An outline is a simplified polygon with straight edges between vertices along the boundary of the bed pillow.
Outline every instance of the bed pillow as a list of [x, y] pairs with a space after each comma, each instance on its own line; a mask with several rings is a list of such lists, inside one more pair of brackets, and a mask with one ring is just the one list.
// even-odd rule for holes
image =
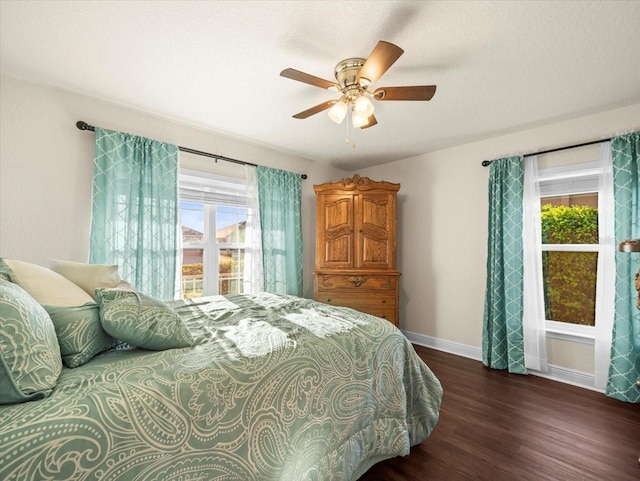
[[68, 261], [50, 260], [50, 269], [59, 274], [80, 287], [95, 300], [95, 289], [100, 288], [115, 288], [123, 281], [118, 271], [118, 265], [88, 264]]
[[47, 268], [26, 262], [9, 259], [0, 259], [0, 270], [8, 276], [10, 281], [20, 286], [32, 297], [41, 304], [61, 306], [80, 306], [95, 301], [83, 289], [59, 274]]
[[193, 346], [195, 341], [189, 330], [177, 313], [163, 302], [137, 292], [118, 289], [96, 289], [96, 296], [100, 311], [100, 319], [103, 329], [109, 334], [131, 345], [150, 350], [162, 350]]
[[9, 259], [0, 259], [0, 271], [6, 271], [11, 281], [19, 285], [37, 301], [45, 307], [53, 323], [64, 363], [70, 367], [77, 367], [87, 362], [97, 354], [116, 345], [118, 341], [112, 338], [105, 333], [100, 324], [98, 307], [93, 298], [80, 287], [61, 275], [47, 268], [26, 262]]
[[81, 306], [61, 306], [43, 305], [50, 317], [54, 325], [63, 361], [69, 368], [74, 368], [84, 364], [100, 353], [118, 345], [119, 341], [106, 333], [101, 326], [98, 303], [91, 302]]
[[0, 404], [9, 404], [48, 397], [56, 385], [62, 368], [59, 347], [53, 325], [45, 310], [21, 287], [2, 278], [0, 282]]

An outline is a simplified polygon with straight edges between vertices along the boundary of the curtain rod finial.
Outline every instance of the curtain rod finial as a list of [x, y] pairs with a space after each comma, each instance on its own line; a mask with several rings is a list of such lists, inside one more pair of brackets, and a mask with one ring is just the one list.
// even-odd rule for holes
[[82, 121], [77, 121], [76, 124], [77, 128], [81, 130], [87, 130], [88, 126], [88, 125], [86, 122]]
[[492, 162], [488, 160], [484, 160], [481, 165], [484, 167], [486, 167], [490, 165], [491, 163]]

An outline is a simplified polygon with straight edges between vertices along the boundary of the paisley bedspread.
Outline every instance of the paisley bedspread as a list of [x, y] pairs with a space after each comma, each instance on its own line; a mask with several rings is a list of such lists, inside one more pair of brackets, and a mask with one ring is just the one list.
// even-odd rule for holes
[[0, 480], [50, 480], [198, 481], [355, 480], [377, 461], [409, 453], [409, 448], [427, 438], [437, 422], [442, 390], [439, 381], [417, 355], [404, 335], [388, 322], [347, 308], [339, 308], [296, 297], [264, 294], [217, 296], [172, 304], [200, 342], [194, 347], [156, 352], [133, 348], [120, 348], [103, 353], [78, 369], [64, 368], [54, 392], [48, 399], [0, 407]]

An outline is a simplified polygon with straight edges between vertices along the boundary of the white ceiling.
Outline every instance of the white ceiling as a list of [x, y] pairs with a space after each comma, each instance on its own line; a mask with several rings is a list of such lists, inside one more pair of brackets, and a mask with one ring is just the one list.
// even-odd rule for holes
[[[115, 102], [315, 160], [326, 161], [350, 171], [551, 122], [640, 102], [640, 1], [202, 1], [0, 1], [0, 67], [3, 74]], [[345, 145], [346, 126], [333, 124], [324, 112], [304, 120], [293, 119], [291, 115], [338, 96], [328, 91], [278, 76], [287, 66], [332, 81], [334, 64], [347, 57], [367, 57], [379, 39], [401, 46], [406, 52], [373, 87], [437, 84], [437, 92], [431, 102], [375, 102], [378, 126], [356, 133], [356, 149]]]

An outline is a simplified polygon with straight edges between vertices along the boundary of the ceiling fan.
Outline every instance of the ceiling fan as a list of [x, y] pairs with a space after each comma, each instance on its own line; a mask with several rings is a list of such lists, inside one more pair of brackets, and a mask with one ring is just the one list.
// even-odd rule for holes
[[377, 125], [377, 120], [373, 114], [374, 108], [371, 99], [378, 101], [405, 100], [413, 100], [428, 101], [435, 95], [436, 85], [419, 86], [381, 87], [372, 91], [368, 88], [381, 77], [405, 51], [399, 47], [386, 41], [379, 41], [367, 59], [359, 58], [350, 58], [343, 60], [336, 65], [335, 70], [336, 83], [290, 68], [284, 70], [279, 74], [284, 77], [333, 91], [339, 91], [343, 95], [337, 100], [330, 100], [293, 115], [296, 119], [304, 119], [329, 108], [329, 116], [335, 123], [342, 123], [350, 108], [353, 126], [363, 129]]

